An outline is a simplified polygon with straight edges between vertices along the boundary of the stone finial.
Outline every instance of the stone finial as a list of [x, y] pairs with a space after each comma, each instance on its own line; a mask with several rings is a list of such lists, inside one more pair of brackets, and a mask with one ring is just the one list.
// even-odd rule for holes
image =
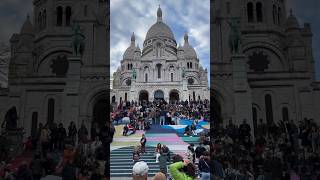
[[133, 31], [131, 38], [131, 45], [133, 45], [134, 47], [135, 43], [135, 35]]
[[188, 35], [186, 31], [184, 37], [185, 44], [188, 44]]
[[162, 20], [162, 11], [160, 5], [159, 6], [157, 12], [157, 22], [163, 21]]

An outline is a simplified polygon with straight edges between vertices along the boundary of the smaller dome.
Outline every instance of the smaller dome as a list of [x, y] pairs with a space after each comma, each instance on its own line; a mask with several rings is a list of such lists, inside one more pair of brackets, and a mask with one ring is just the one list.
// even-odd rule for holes
[[138, 44], [137, 45], [135, 51], [137, 51], [141, 52], [141, 50]]
[[297, 19], [293, 14], [292, 10], [290, 10], [290, 14], [286, 21], [285, 26], [287, 30], [292, 29], [299, 29], [300, 27], [299, 23]]
[[33, 25], [31, 24], [29, 15], [27, 15], [27, 18], [23, 25], [21, 29], [20, 34], [23, 34], [34, 35], [35, 33]]
[[179, 51], [183, 51], [184, 50], [182, 46], [181, 47], [180, 43], [177, 49]]
[[197, 58], [197, 56], [196, 52], [193, 47], [189, 44], [188, 39], [188, 37], [187, 32], [184, 36], [184, 38], [185, 42], [183, 47], [184, 51], [184, 56], [187, 58]]
[[134, 58], [134, 54], [136, 50], [135, 43], [135, 37], [134, 32], [131, 37], [131, 45], [127, 48], [125, 52], [124, 51], [123, 59], [132, 59]]

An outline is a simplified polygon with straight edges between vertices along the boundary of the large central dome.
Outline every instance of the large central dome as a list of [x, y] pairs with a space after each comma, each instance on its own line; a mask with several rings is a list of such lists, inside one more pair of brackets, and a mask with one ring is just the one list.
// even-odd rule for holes
[[166, 37], [175, 40], [174, 35], [172, 31], [169, 26], [165, 24], [162, 20], [162, 11], [160, 7], [159, 6], [157, 13], [157, 22], [151, 26], [151, 27], [148, 31], [146, 35], [145, 41], [146, 40], [147, 42], [147, 40], [161, 36], [162, 37]]

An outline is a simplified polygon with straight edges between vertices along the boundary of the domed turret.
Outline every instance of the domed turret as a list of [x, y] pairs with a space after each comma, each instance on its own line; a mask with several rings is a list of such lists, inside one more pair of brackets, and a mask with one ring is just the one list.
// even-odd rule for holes
[[300, 27], [299, 23], [297, 19], [293, 14], [292, 10], [290, 10], [290, 14], [286, 21], [285, 26], [286, 30], [297, 29], [301, 28]]
[[187, 33], [185, 33], [184, 38], [184, 42], [185, 40], [183, 48], [184, 50], [184, 54], [185, 58], [197, 58], [197, 56], [196, 52], [193, 47], [189, 44], [188, 37]]
[[131, 37], [131, 44], [126, 50], [123, 56], [123, 59], [132, 59], [134, 58], [135, 50], [136, 50], [135, 43], [135, 38], [134, 31]]
[[27, 18], [22, 27], [20, 32], [21, 36], [22, 34], [29, 35], [34, 35], [35, 33], [33, 25], [31, 24], [29, 15], [27, 15]]

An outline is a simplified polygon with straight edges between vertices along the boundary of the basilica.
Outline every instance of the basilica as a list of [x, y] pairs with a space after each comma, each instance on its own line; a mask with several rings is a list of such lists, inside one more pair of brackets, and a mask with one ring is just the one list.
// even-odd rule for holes
[[[268, 124], [277, 123], [282, 120], [298, 122], [306, 118], [319, 122], [320, 116], [320, 82], [315, 80], [315, 60], [313, 56], [312, 41], [313, 34], [311, 29], [311, 25], [307, 23], [301, 24], [297, 19], [292, 10], [287, 10], [286, 1], [274, 0], [229, 0], [225, 1], [212, 1], [211, 6], [211, 41], [212, 45], [211, 52], [211, 100], [214, 104], [213, 111], [213, 118], [223, 120], [226, 124], [231, 118], [235, 124], [240, 124], [245, 118], [253, 130], [261, 122]], [[240, 49], [238, 53], [232, 53], [232, 48], [229, 47], [234, 34], [237, 30], [240, 31]]]
[[[26, 137], [36, 135], [39, 124], [47, 125], [62, 123], [66, 128], [72, 120], [78, 127], [83, 123], [89, 129], [92, 123], [96, 122], [102, 125], [105, 124], [105, 112], [107, 105], [108, 88], [107, 83], [110, 76], [108, 72], [108, 61], [109, 56], [108, 45], [108, 9], [109, 3], [104, 0], [99, 0], [95, 1], [89, 0], [66, 0], [62, 1], [52, 0], [33, 0], [33, 18], [27, 16], [21, 28], [20, 32], [13, 34], [10, 39], [11, 54], [10, 59], [8, 77], [8, 86], [4, 88], [0, 88], [0, 118], [2, 123], [6, 114], [12, 108], [16, 109], [18, 118], [17, 127], [23, 127]], [[82, 50], [80, 54], [75, 53], [74, 46], [75, 38], [79, 37], [79, 33], [83, 39], [81, 43]]]
[[143, 45], [142, 50], [136, 45], [134, 32], [131, 36], [131, 42], [129, 47], [125, 50], [120, 66], [113, 75], [113, 88], [110, 97], [112, 102], [116, 103], [128, 101], [152, 101], [158, 99], [162, 99], [168, 102], [201, 100], [205, 99], [209, 99], [208, 74], [207, 70], [202, 67], [196, 52], [190, 43], [187, 32], [184, 36], [184, 44], [178, 46], [174, 35], [171, 29], [164, 21], [162, 17], [162, 11], [160, 6], [157, 11], [157, 20], [150, 28], [147, 33]]

